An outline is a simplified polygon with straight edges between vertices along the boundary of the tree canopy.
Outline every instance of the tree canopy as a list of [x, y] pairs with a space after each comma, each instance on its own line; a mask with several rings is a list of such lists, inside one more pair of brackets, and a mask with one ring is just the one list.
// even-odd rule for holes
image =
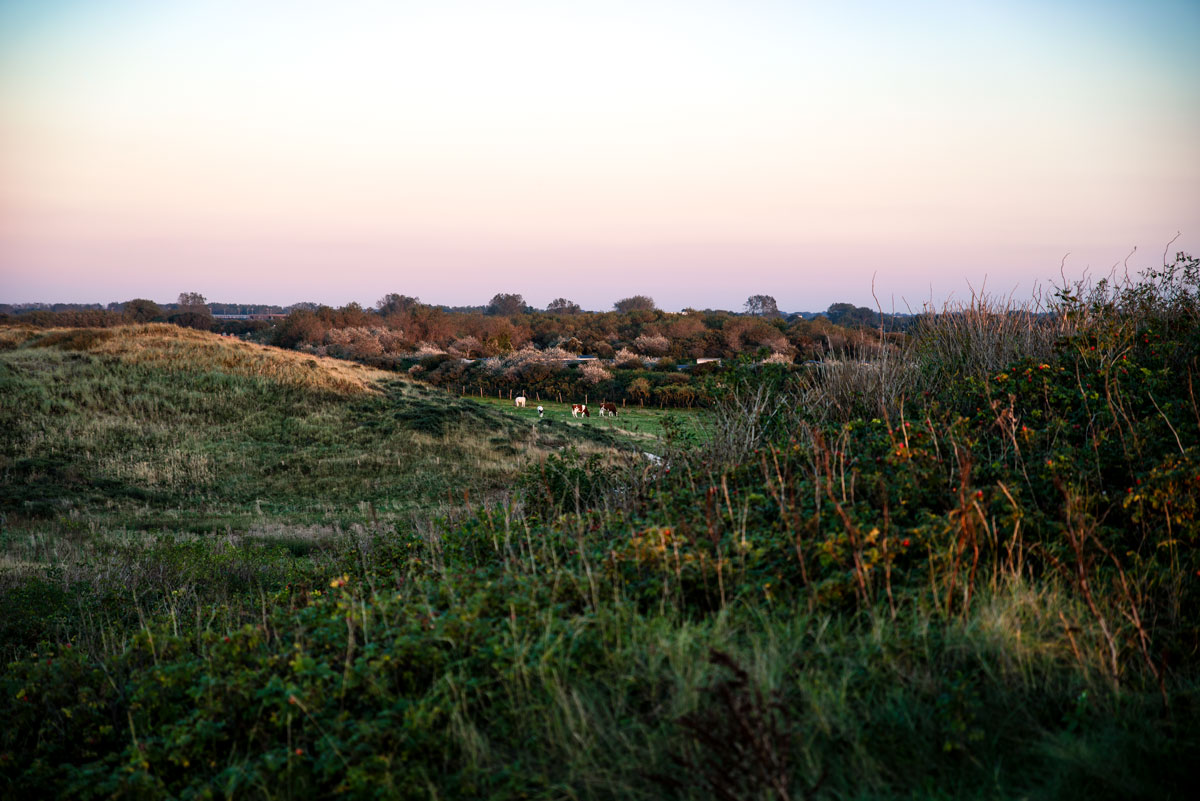
[[559, 314], [579, 314], [582, 310], [580, 305], [562, 297], [554, 299], [547, 305], [546, 310], [548, 313]]
[[525, 311], [525, 302], [522, 294], [508, 293], [498, 293], [492, 298], [487, 307], [487, 314], [497, 316], [510, 316], [520, 314]]
[[148, 322], [163, 315], [163, 311], [159, 305], [150, 300], [142, 298], [136, 298], [124, 303], [123, 315], [132, 322]]
[[637, 295], [626, 298], [617, 301], [614, 305], [615, 310], [619, 312], [644, 311], [654, 311], [656, 307], [653, 299], [648, 296], [642, 295]]
[[389, 293], [376, 302], [376, 308], [380, 314], [387, 316], [409, 310], [417, 306], [421, 303], [419, 298], [396, 293]]
[[745, 304], [745, 309], [746, 313], [758, 316], [773, 317], [779, 315], [779, 310], [775, 299], [773, 296], [762, 294], [749, 296]]
[[844, 326], [874, 326], [879, 324], [879, 314], [868, 307], [855, 307], [852, 303], [833, 303], [826, 312], [826, 316], [831, 322]]
[[205, 296], [197, 292], [183, 292], [179, 294], [177, 302], [178, 306], [198, 310], [197, 307], [206, 307], [207, 303]]
[[180, 293], [178, 308], [167, 317], [168, 322], [183, 327], [194, 328], [200, 330], [208, 330], [212, 327], [213, 319], [210, 308], [206, 304], [204, 296], [198, 293]]

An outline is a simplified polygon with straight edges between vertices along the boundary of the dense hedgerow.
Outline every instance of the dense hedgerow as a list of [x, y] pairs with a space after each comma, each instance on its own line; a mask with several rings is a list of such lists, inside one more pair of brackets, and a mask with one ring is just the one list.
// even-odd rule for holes
[[[16, 651], [0, 683], [0, 786], [11, 796], [510, 798], [1182, 798], [1200, 737], [1196, 652], [1200, 644], [1200, 410], [1194, 396], [1200, 341], [1197, 261], [1185, 257], [1137, 285], [1064, 288], [1050, 317], [1023, 318], [1052, 332], [1013, 329], [1008, 310], [923, 321], [901, 355], [885, 349], [858, 373], [746, 365], [726, 375], [707, 438], [669, 421], [661, 461], [561, 453], [520, 469], [508, 498], [371, 524], [305, 549], [227, 543], [225, 560], [207, 561], [205, 543], [146, 543], [141, 591], [123, 603], [104, 573], [75, 573], [79, 596], [103, 599], [72, 616], [60, 599], [45, 602], [61, 616], [41, 643]], [[38, 594], [64, 590], [48, 575], [6, 610], [35, 635]], [[996, 365], [975, 351], [1003, 352], [1014, 335], [1026, 343]], [[244, 565], [244, 583], [222, 578]]]

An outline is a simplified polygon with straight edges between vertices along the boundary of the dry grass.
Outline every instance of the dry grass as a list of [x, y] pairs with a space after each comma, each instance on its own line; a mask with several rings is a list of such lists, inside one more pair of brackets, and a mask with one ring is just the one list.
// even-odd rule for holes
[[883, 350], [868, 362], [847, 357], [822, 359], [805, 372], [798, 386], [798, 404], [822, 421], [847, 421], [859, 416], [899, 415], [904, 397], [912, 393], [915, 382], [915, 363], [898, 352]]
[[1039, 296], [1026, 303], [1016, 303], [1010, 298], [979, 294], [972, 297], [969, 302], [943, 306], [940, 310], [927, 308], [919, 318], [910, 341], [910, 358], [918, 364], [923, 374], [935, 383], [958, 375], [982, 378], [1021, 358], [1049, 358], [1057, 341], [1078, 332], [1083, 321], [1054, 305], [1046, 307]]
[[256, 377], [281, 384], [346, 395], [376, 392], [374, 384], [381, 379], [396, 378], [392, 374], [337, 359], [313, 356], [247, 342], [211, 333], [164, 324], [144, 324], [103, 329], [46, 329], [10, 328], [0, 329], [0, 349], [23, 347], [54, 347], [115, 357], [124, 362], [186, 372], [220, 372], [238, 376]]
[[904, 401], [939, 391], [965, 377], [983, 380], [1011, 362], [1024, 358], [1049, 359], [1060, 341], [1078, 332], [1083, 324], [1096, 325], [1096, 321], [1067, 313], [1061, 305], [1045, 305], [1040, 295], [1025, 303], [1017, 303], [1011, 298], [976, 293], [968, 301], [924, 309], [905, 338], [898, 342], [861, 343], [856, 352], [834, 350], [810, 367], [800, 382], [799, 404], [820, 420], [844, 422], [859, 417], [894, 416], [901, 414]]

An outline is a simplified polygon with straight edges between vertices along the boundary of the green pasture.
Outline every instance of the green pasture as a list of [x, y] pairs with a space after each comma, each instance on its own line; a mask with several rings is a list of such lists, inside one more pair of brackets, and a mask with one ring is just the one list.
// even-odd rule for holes
[[[709, 430], [707, 409], [666, 409], [648, 406], [630, 405], [619, 407], [617, 417], [599, 416], [600, 403], [589, 401], [588, 405], [591, 416], [587, 418], [572, 417], [572, 404], [544, 400], [539, 403], [544, 407], [543, 422], [562, 423], [575, 429], [611, 432], [626, 442], [653, 452], [666, 434], [664, 422], [670, 419], [676, 421], [680, 432], [696, 441], [706, 439]], [[517, 408], [511, 399], [466, 394], [463, 398], [485, 407], [502, 411], [519, 419], [537, 422], [539, 401], [530, 396], [525, 408]]]

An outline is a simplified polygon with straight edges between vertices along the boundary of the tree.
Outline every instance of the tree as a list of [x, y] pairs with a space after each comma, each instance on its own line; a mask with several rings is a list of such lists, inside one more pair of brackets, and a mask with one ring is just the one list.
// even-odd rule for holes
[[182, 309], [186, 308], [191, 311], [199, 311], [199, 307], [204, 307], [207, 312], [207, 302], [205, 297], [201, 294], [197, 292], [182, 292], [178, 297], [177, 305]]
[[644, 401], [651, 395], [651, 386], [648, 380], [643, 377], [639, 377], [630, 382], [627, 388], [627, 392], [631, 398], [639, 402], [640, 405], [644, 405]]
[[553, 314], [577, 314], [582, 311], [580, 305], [565, 298], [560, 297], [550, 302], [546, 308], [547, 312]]
[[879, 324], [879, 318], [876, 312], [868, 307], [855, 307], [852, 303], [833, 303], [826, 312], [826, 317], [832, 322], [839, 325], [848, 327], [863, 326], [874, 326]]
[[285, 348], [294, 348], [301, 344], [317, 344], [324, 336], [329, 327], [320, 320], [315, 312], [307, 309], [297, 309], [288, 314], [286, 318], [276, 324], [272, 336], [272, 344]]
[[213, 325], [213, 318], [207, 306], [184, 306], [167, 316], [167, 322], [178, 326], [200, 330], [211, 330]]
[[482, 351], [483, 345], [476, 337], [467, 335], [459, 338], [450, 346], [450, 350], [457, 353], [466, 358], [471, 358], [475, 355], [479, 355]]
[[487, 314], [497, 316], [510, 316], [520, 314], [525, 311], [525, 303], [522, 295], [514, 294], [498, 293], [492, 298], [487, 307]]
[[394, 293], [389, 293], [376, 302], [376, 308], [381, 315], [387, 316], [409, 310], [421, 304], [420, 299], [416, 297], [411, 297], [406, 295]]
[[748, 314], [765, 317], [775, 317], [780, 315], [779, 310], [775, 299], [771, 295], [758, 294], [749, 297], [745, 304], [745, 310]]
[[133, 322], [144, 323], [162, 316], [163, 310], [153, 301], [142, 298], [135, 298], [125, 303], [123, 313], [126, 318]]
[[615, 310], [622, 313], [634, 311], [653, 311], [657, 308], [652, 298], [644, 295], [636, 295], [617, 301], [614, 305]]
[[203, 295], [197, 292], [183, 292], [178, 296], [177, 310], [168, 316], [168, 322], [181, 327], [186, 327], [201, 330], [211, 330], [213, 322], [212, 314]]
[[336, 310], [337, 327], [364, 327], [372, 324], [371, 318], [357, 301], [352, 301]]

